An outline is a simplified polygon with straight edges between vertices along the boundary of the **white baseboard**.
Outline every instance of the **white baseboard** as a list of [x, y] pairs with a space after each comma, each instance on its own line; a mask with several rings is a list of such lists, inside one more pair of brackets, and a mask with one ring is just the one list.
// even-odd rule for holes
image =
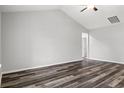
[[[27, 70], [39, 68], [45, 67], [49, 66], [62, 64], [66, 63], [70, 63], [71, 62], [83, 60], [83, 58], [75, 60], [73, 60], [59, 63], [55, 64], [52, 64], [41, 66], [32, 67], [28, 68], [24, 68], [15, 70], [7, 71], [3, 71], [2, 74], [6, 74], [16, 72]], [[111, 60], [106, 60], [94, 58], [88, 58], [88, 59], [101, 61], [115, 63], [124, 64], [124, 62], [120, 62]]]
[[68, 61], [64, 62], [60, 62], [56, 64], [52, 64], [41, 66], [32, 67], [28, 68], [24, 68], [15, 70], [7, 71], [3, 71], [2, 74], [6, 74], [16, 72], [27, 70], [39, 68], [45, 67], [49, 66], [62, 64], [67, 63], [68, 63], [76, 61], [80, 61], [84, 59], [82, 58], [80, 59], [79, 59]]
[[124, 62], [115, 61], [111, 60], [106, 60], [94, 58], [88, 58], [91, 60], [95, 60], [107, 62], [113, 63], [124, 64]]

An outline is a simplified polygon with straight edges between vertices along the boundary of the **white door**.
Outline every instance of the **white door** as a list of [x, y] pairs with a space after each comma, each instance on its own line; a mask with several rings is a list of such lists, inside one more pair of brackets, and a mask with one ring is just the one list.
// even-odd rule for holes
[[88, 38], [84, 37], [82, 39], [82, 56], [83, 58], [87, 58], [87, 46], [88, 48], [87, 43], [87, 39]]

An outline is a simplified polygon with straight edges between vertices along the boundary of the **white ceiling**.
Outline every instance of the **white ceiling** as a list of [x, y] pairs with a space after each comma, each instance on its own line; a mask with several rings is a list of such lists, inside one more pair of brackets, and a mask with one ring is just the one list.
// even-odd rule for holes
[[[85, 11], [81, 13], [80, 10], [84, 8], [86, 6], [62, 6], [56, 5], [58, 6], [50, 5], [47, 6], [43, 5], [39, 6], [41, 5], [36, 6], [38, 5], [34, 5], [32, 6], [0, 6], [0, 10], [3, 12], [8, 12], [23, 11], [28, 11], [43, 10], [55, 10], [59, 9], [63, 11], [69, 16], [82, 25], [86, 28], [91, 30], [92, 29], [103, 27], [114, 25], [116, 25], [122, 23], [124, 23], [124, 6], [120, 5], [97, 5], [98, 11], [94, 12], [96, 11], [90, 10], [85, 10]], [[119, 20], [120, 19], [120, 23], [115, 23], [117, 24], [111, 24], [107, 19], [108, 17], [112, 17], [110, 16], [118, 16]]]
[[[115, 5], [108, 5], [110, 6], [104, 5], [100, 5], [98, 6], [99, 5], [95, 6], [98, 8], [98, 11], [94, 12], [96, 11], [90, 10], [85, 10], [85, 11], [81, 13], [80, 10], [85, 6], [67, 6], [63, 7], [62, 11], [63, 9], [63, 11], [74, 19], [88, 29], [93, 29], [103, 27], [114, 25], [116, 25], [124, 22], [124, 6], [118, 5], [119, 6]], [[113, 16], [118, 16], [119, 20], [120, 18], [120, 23], [112, 24], [107, 20], [108, 17], [112, 17]]]

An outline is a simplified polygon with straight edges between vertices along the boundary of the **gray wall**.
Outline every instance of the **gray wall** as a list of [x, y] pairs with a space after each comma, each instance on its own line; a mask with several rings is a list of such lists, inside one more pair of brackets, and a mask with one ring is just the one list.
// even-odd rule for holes
[[60, 11], [43, 11], [39, 12], [14, 12], [2, 13], [2, 54], [3, 62], [2, 64], [4, 73], [18, 70], [27, 69], [25, 68], [39, 67], [56, 64], [76, 60], [80, 60], [81, 58], [81, 33], [86, 31], [82, 28], [82, 27], [70, 18]]
[[0, 14], [0, 65], [2, 62], [2, 58], [1, 60], [2, 56], [1, 58], [1, 51], [2, 53], [1, 49], [2, 51], [1, 46], [1, 11]]
[[1, 69], [2, 71], [1, 66], [2, 60], [1, 57], [2, 59], [1, 55], [1, 51], [2, 53], [1, 49], [2, 51], [1, 46], [1, 11], [0, 13], [0, 87], [1, 85]]
[[116, 25], [115, 25], [107, 27], [96, 29], [92, 30], [90, 33], [90, 58], [93, 59], [103, 60], [115, 62], [122, 63], [124, 63], [124, 24], [118, 24]]

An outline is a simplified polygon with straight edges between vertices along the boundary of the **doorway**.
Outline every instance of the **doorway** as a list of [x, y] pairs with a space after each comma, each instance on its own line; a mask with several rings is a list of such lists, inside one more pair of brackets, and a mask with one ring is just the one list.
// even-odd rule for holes
[[82, 33], [82, 58], [88, 58], [88, 34], [86, 33]]

